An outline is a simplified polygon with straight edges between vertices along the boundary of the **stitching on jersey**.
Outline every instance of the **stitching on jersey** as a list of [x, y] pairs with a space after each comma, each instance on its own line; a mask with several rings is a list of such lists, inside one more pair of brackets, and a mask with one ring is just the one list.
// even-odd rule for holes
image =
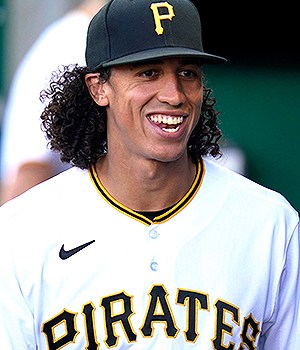
[[152, 220], [141, 214], [124, 206], [119, 202], [112, 197], [106, 190], [102, 184], [96, 173], [94, 164], [89, 170], [89, 174], [92, 181], [95, 187], [100, 194], [106, 202], [122, 213], [148, 226], [155, 223], [159, 224], [167, 221], [173, 217], [179, 212], [185, 208], [192, 200], [200, 188], [202, 184], [205, 172], [205, 167], [202, 159], [197, 163], [196, 176], [189, 190], [185, 196], [176, 204], [169, 210], [161, 215], [156, 217]]

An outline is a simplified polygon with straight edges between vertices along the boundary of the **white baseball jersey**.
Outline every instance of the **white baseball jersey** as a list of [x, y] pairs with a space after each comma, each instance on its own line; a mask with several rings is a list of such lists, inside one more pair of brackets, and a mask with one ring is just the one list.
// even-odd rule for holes
[[73, 168], [39, 185], [1, 207], [0, 288], [0, 349], [10, 350], [63, 349], [86, 349], [187, 350], [191, 349], [212, 350], [300, 350], [300, 328], [299, 219], [298, 214], [281, 195], [265, 188], [221, 166], [205, 160], [205, 165], [199, 164], [197, 175], [187, 195], [170, 210], [152, 221], [117, 202], [107, 193], [93, 171], [89, 172]]

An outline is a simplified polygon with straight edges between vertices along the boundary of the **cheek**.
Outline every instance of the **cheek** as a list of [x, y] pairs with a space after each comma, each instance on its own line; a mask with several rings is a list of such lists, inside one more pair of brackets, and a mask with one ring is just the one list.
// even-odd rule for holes
[[193, 105], [197, 116], [199, 116], [201, 111], [203, 100], [203, 90], [202, 88], [195, 93], [194, 93], [190, 100]]
[[190, 102], [191, 103], [195, 105], [197, 105], [202, 104], [203, 98], [203, 86], [201, 82], [199, 81], [197, 81], [191, 84], [187, 85], [186, 84], [184, 91], [186, 96]]
[[115, 93], [113, 97], [111, 98], [109, 106], [107, 108], [107, 113], [108, 119], [107, 121], [109, 126], [114, 129], [114, 133], [122, 131], [124, 134], [128, 135], [134, 132], [136, 132], [137, 128], [141, 128], [140, 123], [141, 123], [140, 112], [140, 107], [139, 100], [134, 95], [132, 96], [129, 94], [123, 94]]
[[202, 90], [201, 88], [201, 93], [196, 95], [195, 95], [193, 100], [191, 100], [193, 106], [194, 114], [193, 128], [198, 124], [200, 117], [202, 107], [203, 99], [203, 95]]
[[120, 110], [124, 109], [127, 110], [134, 110], [139, 108], [144, 105], [145, 101], [147, 101], [149, 93], [149, 89], [142, 88], [138, 86], [122, 84], [114, 88], [111, 92], [111, 107], [116, 106]]

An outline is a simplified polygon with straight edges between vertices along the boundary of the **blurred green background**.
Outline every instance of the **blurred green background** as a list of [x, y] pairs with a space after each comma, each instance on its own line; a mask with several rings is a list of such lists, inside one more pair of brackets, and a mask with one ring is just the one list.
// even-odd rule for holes
[[204, 50], [228, 58], [228, 62], [221, 66], [205, 66], [206, 77], [209, 85], [214, 91], [218, 108], [221, 112], [221, 127], [225, 138], [235, 143], [244, 151], [246, 159], [246, 176], [259, 183], [283, 194], [298, 211], [300, 211], [300, 58], [299, 31], [299, 13], [296, 3], [288, 0], [284, 4], [278, 3], [262, 7], [260, 2], [256, 0], [246, 3], [204, 1], [194, 0], [201, 16]]
[[236, 144], [245, 152], [246, 160], [246, 176], [259, 183], [282, 193], [299, 212], [300, 210], [300, 185], [299, 181], [300, 169], [300, 66], [291, 64], [261, 64], [243, 65], [233, 64], [229, 62], [223, 65], [205, 67], [206, 78], [209, 87], [213, 88], [214, 94], [217, 100], [217, 107], [221, 112], [221, 128], [225, 138]]

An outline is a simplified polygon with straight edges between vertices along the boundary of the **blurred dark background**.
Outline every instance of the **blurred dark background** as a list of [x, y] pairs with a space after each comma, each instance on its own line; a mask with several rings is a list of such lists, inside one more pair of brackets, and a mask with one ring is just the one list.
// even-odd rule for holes
[[228, 61], [225, 65], [205, 66], [207, 84], [212, 87], [217, 101], [217, 105], [221, 113], [220, 117], [224, 140], [240, 148], [244, 153], [246, 161], [245, 175], [258, 183], [282, 193], [299, 212], [300, 210], [300, 185], [299, 181], [300, 169], [300, 75], [299, 15], [295, 2], [288, 1], [282, 2], [272, 2], [267, 8], [256, 1], [235, 3], [231, 2], [194, 1], [199, 11], [202, 24], [202, 34], [205, 51], [226, 57]]
[[222, 1], [218, 3], [214, 1], [199, 1], [193, 0], [200, 13], [202, 25], [202, 32], [205, 50], [214, 52], [225, 56], [235, 63], [240, 61], [258, 63], [263, 63], [260, 61], [274, 61], [300, 64], [299, 29], [299, 12], [296, 6], [296, 2], [289, 1], [281, 2], [272, 2], [269, 6], [258, 1], [234, 2]]

